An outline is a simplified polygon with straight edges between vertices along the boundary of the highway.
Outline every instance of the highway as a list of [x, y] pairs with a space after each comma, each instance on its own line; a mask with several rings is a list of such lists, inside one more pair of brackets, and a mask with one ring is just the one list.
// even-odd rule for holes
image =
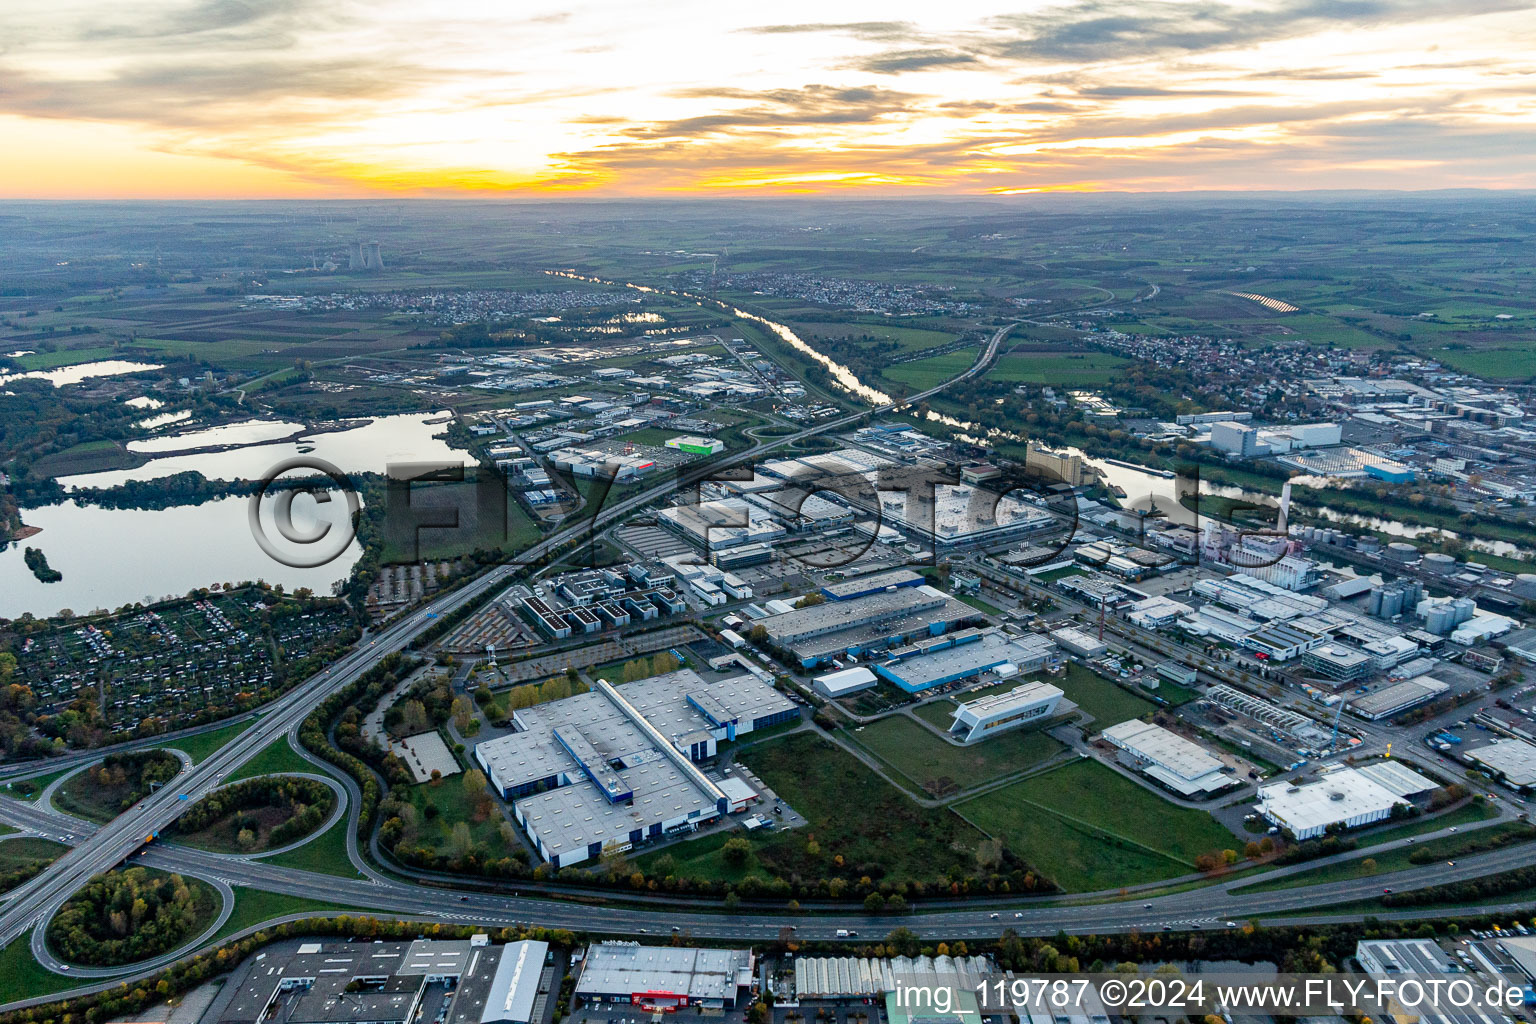
[[[34, 925], [46, 923], [66, 899], [90, 878], [115, 866], [152, 836], [171, 824], [188, 805], [219, 785], [219, 781], [275, 739], [298, 728], [309, 711], [333, 693], [357, 680], [387, 655], [401, 649], [434, 624], [436, 619], [489, 591], [503, 587], [527, 565], [614, 520], [724, 469], [749, 461], [769, 451], [893, 409], [898, 403], [889, 404], [831, 419], [782, 437], [762, 441], [735, 455], [709, 462], [691, 476], [685, 473], [603, 508], [593, 517], [559, 530], [519, 554], [519, 562], [495, 567], [464, 586], [440, 596], [377, 633], [365, 632], [355, 648], [329, 667], [269, 704], [255, 725], [196, 766], [185, 768], [174, 784], [164, 786], [12, 892], [0, 913], [0, 948], [8, 945]], [[965, 372], [909, 398], [902, 404], [913, 405], [985, 370], [1014, 322], [998, 327], [974, 364]]]

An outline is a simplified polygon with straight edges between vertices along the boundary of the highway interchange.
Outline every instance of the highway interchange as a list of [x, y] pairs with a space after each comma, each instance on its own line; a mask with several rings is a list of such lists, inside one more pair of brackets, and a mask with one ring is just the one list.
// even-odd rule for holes
[[[366, 632], [353, 651], [266, 706], [244, 732], [110, 823], [96, 827], [48, 806], [0, 796], [0, 818], [26, 832], [68, 843], [73, 848], [34, 878], [8, 893], [0, 910], [0, 947], [31, 931], [32, 951], [43, 966], [81, 978], [140, 977], [207, 944], [227, 921], [236, 885], [360, 908], [371, 915], [491, 927], [527, 923], [580, 931], [640, 936], [681, 931], [706, 939], [773, 940], [792, 927], [801, 939], [833, 939], [840, 928], [878, 937], [900, 923], [927, 937], [986, 938], [1010, 928], [1022, 934], [1228, 927], [1227, 922], [1258, 917], [1299, 924], [1341, 919], [1320, 908], [1380, 896], [1384, 878], [1401, 890], [1477, 877], [1530, 864], [1530, 849], [1518, 846], [1381, 876], [1261, 892], [1233, 892], [1253, 877], [1143, 895], [1119, 892], [1044, 899], [927, 904], [921, 913], [873, 916], [852, 907], [807, 914], [747, 905], [734, 912], [716, 912], [717, 902], [633, 897], [563, 899], [552, 885], [545, 896], [466, 891], [450, 894], [436, 886], [383, 874], [366, 862], [357, 847], [355, 827], [360, 794], [351, 778], [341, 777], [349, 823], [348, 855], [362, 877], [350, 879], [162, 843], [145, 845], [145, 839], [169, 826], [191, 803], [221, 785], [224, 778], [280, 737], [318, 765], [297, 743], [298, 729], [313, 707], [431, 628], [440, 617], [507, 584], [528, 565], [694, 481], [679, 476], [605, 507], [584, 522], [562, 529], [524, 552], [517, 564], [500, 565], [376, 632]], [[201, 937], [156, 960], [117, 970], [87, 970], [60, 963], [45, 946], [45, 924], [66, 900], [90, 878], [134, 856], [140, 863], [209, 880], [225, 898], [223, 912]], [[872, 415], [865, 411], [835, 418], [714, 461], [705, 472], [714, 472]], [[42, 765], [0, 768], [0, 780], [84, 767], [103, 756], [100, 750], [68, 755]], [[912, 406], [989, 366], [1013, 323], [997, 329], [971, 368], [959, 376], [903, 400]], [[1265, 880], [1328, 863], [1315, 861], [1267, 872]], [[174, 735], [127, 745], [174, 747]], [[1422, 917], [1422, 910], [1375, 916]]]

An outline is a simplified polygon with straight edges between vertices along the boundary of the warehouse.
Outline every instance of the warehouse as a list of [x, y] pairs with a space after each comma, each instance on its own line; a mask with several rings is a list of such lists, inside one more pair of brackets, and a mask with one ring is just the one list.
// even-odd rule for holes
[[514, 816], [544, 858], [560, 867], [597, 858], [607, 849], [626, 849], [677, 830], [688, 830], [728, 812], [731, 801], [695, 764], [715, 755], [717, 743], [800, 717], [796, 704], [750, 674], [708, 683], [688, 668], [615, 687], [599, 679], [594, 691], [513, 713], [518, 732], [476, 744], [475, 757], [498, 794], [513, 802]]
[[1274, 824], [1287, 829], [1300, 841], [1322, 835], [1332, 826], [1353, 828], [1384, 820], [1391, 816], [1394, 807], [1407, 801], [1368, 776], [1352, 769], [1339, 769], [1316, 781], [1298, 786], [1286, 782], [1259, 788], [1259, 811]]
[[1068, 627], [1050, 632], [1050, 639], [1067, 652], [1088, 659], [1099, 657], [1108, 652], [1108, 646], [1090, 634], [1076, 628]]
[[877, 685], [877, 677], [868, 667], [857, 666], [815, 677], [813, 681], [813, 688], [817, 693], [829, 698], [844, 697], [873, 688]]
[[785, 528], [762, 509], [739, 498], [729, 498], [665, 508], [657, 514], [658, 522], [707, 552], [744, 545], [766, 543], [785, 536]]
[[[1053, 514], [1010, 493], [1001, 495], [966, 484], [934, 486], [929, 492], [919, 486], [907, 490], [882, 492], [881, 518], [913, 539], [932, 545], [935, 550], [986, 544], [1004, 546], [1027, 534], [1054, 529], [1060, 524]], [[897, 498], [883, 496], [898, 493], [903, 497]]]
[[1472, 760], [1496, 773], [1510, 786], [1517, 788], [1525, 788], [1536, 786], [1536, 747], [1521, 740], [1511, 738], [1499, 740], [1491, 744], [1468, 752], [1467, 756]]
[[1053, 642], [1045, 637], [1031, 634], [1013, 638], [994, 628], [980, 630], [964, 630], [891, 651], [891, 658], [875, 666], [875, 673], [909, 693], [916, 693], [935, 687], [976, 677], [990, 671], [1003, 678], [1060, 666], [1060, 653]]
[[202, 1019], [209, 1024], [409, 1024], [426, 1010], [437, 1011], [439, 1002], [446, 1004], [443, 1024], [532, 1024], [548, 944], [532, 941], [493, 945], [483, 935], [464, 941], [424, 940], [365, 944], [321, 942], [282, 943], [242, 962], [223, 986]]
[[949, 733], [966, 745], [1013, 729], [1044, 722], [1075, 707], [1069, 702], [1062, 707], [1063, 690], [1053, 685], [1037, 681], [1023, 684], [1007, 692], [984, 697], [960, 705], [954, 714]]
[[[1366, 974], [1378, 979], [1386, 979], [1401, 985], [1405, 979], [1413, 979], [1427, 990], [1438, 981], [1442, 983], [1461, 974], [1464, 968], [1453, 964], [1434, 939], [1357, 940], [1355, 959]], [[1404, 1024], [1411, 1021], [1415, 1024], [1502, 1024], [1510, 1015], [1488, 1011], [1479, 1006], [1476, 1000], [1458, 999], [1429, 992], [1426, 1003], [1410, 1012], [1403, 1010], [1396, 1000], [1391, 1000], [1397, 1012], [1382, 1015]]]
[[1197, 744], [1160, 726], [1132, 719], [1103, 730], [1100, 737], [1120, 749], [1122, 761], [1161, 785], [1185, 797], [1208, 796], [1237, 784], [1239, 780], [1225, 770], [1225, 765]]
[[914, 638], [940, 635], [959, 623], [978, 617], [975, 609], [927, 585], [909, 587], [785, 611], [760, 620], [774, 646], [789, 650], [806, 669], [844, 656], [900, 644]]
[[685, 1008], [732, 1010], [744, 991], [753, 985], [754, 958], [749, 950], [643, 946], [633, 942], [603, 942], [590, 945], [575, 987], [575, 997], [586, 1002], [631, 1005], [646, 1013], [666, 1013]]
[[918, 586], [925, 582], [925, 577], [909, 569], [903, 568], [824, 585], [820, 588], [823, 596], [832, 601], [840, 601], [861, 597], [895, 588]]
[[1415, 679], [1397, 683], [1348, 701], [1348, 709], [1357, 716], [1373, 721], [1391, 717], [1434, 698], [1448, 690], [1448, 684], [1428, 676], [1422, 676]]

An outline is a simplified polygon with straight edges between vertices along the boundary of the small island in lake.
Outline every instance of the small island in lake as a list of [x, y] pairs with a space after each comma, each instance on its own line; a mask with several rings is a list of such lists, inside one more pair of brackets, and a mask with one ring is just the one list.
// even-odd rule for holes
[[28, 547], [24, 551], [24, 561], [26, 565], [40, 582], [47, 583], [62, 581], [62, 573], [50, 567], [44, 554], [40, 549]]

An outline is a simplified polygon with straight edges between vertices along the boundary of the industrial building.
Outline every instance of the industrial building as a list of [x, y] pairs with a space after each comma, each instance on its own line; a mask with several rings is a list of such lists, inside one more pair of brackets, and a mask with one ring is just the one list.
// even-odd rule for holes
[[[1358, 940], [1354, 958], [1366, 974], [1379, 979], [1391, 979], [1400, 984], [1406, 979], [1417, 979], [1428, 994], [1425, 1004], [1408, 1009], [1391, 1000], [1387, 1003], [1393, 1009], [1378, 1015], [1396, 1024], [1503, 1024], [1507, 1015], [1490, 1013], [1474, 1005], [1454, 1006], [1456, 1002], [1468, 1002], [1441, 996], [1438, 1000], [1430, 989], [1431, 984], [1450, 980], [1439, 976], [1464, 977], [1464, 969], [1453, 964], [1434, 939]], [[1430, 1009], [1428, 1003], [1443, 1003], [1440, 1009]]]
[[693, 435], [682, 435], [668, 439], [665, 443], [665, 447], [690, 454], [701, 455], [711, 455], [719, 453], [725, 449], [725, 444], [718, 439]]
[[1060, 687], [1037, 681], [1023, 684], [1007, 692], [980, 698], [960, 705], [954, 714], [949, 733], [967, 745], [1002, 732], [1049, 720], [1063, 710], [1060, 706], [1064, 694]]
[[936, 956], [880, 958], [802, 956], [795, 960], [795, 996], [797, 1000], [861, 1000], [894, 991], [899, 980], [910, 983], [911, 979], [920, 978], [938, 985], [950, 985], [963, 992], [971, 992], [996, 970], [985, 956]]
[[527, 941], [495, 946], [481, 935], [466, 941], [421, 940], [385, 943], [309, 942], [280, 944], [241, 962], [202, 1017], [203, 1024], [411, 1024], [424, 1013], [442, 1013], [443, 1024], [531, 1024], [540, 1019], [534, 1008], [548, 992], [548, 979], [542, 977], [549, 946], [543, 942]]
[[1020, 674], [1059, 667], [1060, 653], [1055, 644], [1046, 637], [1033, 634], [1011, 637], [994, 627], [986, 629], [966, 629], [891, 650], [889, 659], [874, 666], [875, 673], [909, 693], [916, 693], [935, 687], [976, 677], [991, 671], [1000, 679], [1011, 678]]
[[1223, 763], [1197, 744], [1160, 726], [1132, 719], [1104, 729], [1100, 737], [1120, 749], [1122, 762], [1183, 797], [1209, 796], [1237, 784], [1239, 780], [1227, 771]]
[[877, 685], [878, 678], [868, 667], [856, 666], [831, 673], [818, 676], [813, 679], [813, 689], [824, 697], [835, 698], [847, 696], [873, 688]]
[[1363, 696], [1351, 699], [1347, 706], [1352, 713], [1369, 720], [1378, 720], [1391, 717], [1434, 698], [1448, 690], [1448, 684], [1426, 675], [1393, 684]]
[[1067, 627], [1050, 632], [1050, 639], [1063, 649], [1082, 658], [1097, 658], [1108, 652], [1108, 646], [1091, 634], [1072, 627]]
[[828, 600], [839, 601], [861, 597], [891, 589], [923, 585], [927, 581], [920, 573], [903, 568], [828, 584], [821, 587], [820, 591]]
[[864, 596], [793, 609], [760, 620], [773, 644], [790, 652], [805, 669], [849, 655], [858, 655], [873, 649], [885, 649], [921, 637], [941, 635], [952, 627], [979, 615], [972, 607], [926, 585], [882, 591]]
[[740, 808], [696, 766], [716, 754], [717, 743], [798, 718], [798, 706], [770, 686], [749, 674], [709, 683], [688, 668], [615, 687], [600, 679], [593, 691], [514, 713], [515, 733], [476, 744], [475, 757], [499, 795], [513, 801], [514, 816], [545, 860], [561, 867], [600, 857], [606, 849], [624, 850], [675, 831], [686, 830]]
[[763, 509], [740, 498], [726, 498], [666, 508], [657, 514], [657, 520], [663, 526], [674, 531], [707, 553], [748, 544], [764, 544], [785, 536], [786, 528]]
[[1297, 786], [1284, 782], [1259, 788], [1258, 810], [1274, 824], [1287, 829], [1299, 840], [1322, 836], [1331, 827], [1353, 828], [1384, 820], [1391, 816], [1393, 808], [1408, 801], [1358, 769], [1339, 769], [1316, 781]]
[[1309, 671], [1331, 680], [1346, 682], [1361, 679], [1371, 675], [1376, 671], [1374, 659], [1363, 651], [1340, 644], [1329, 644], [1306, 651], [1302, 656], [1302, 665]]
[[1536, 746], [1518, 739], [1506, 738], [1468, 752], [1467, 757], [1497, 774], [1509, 785], [1516, 788], [1528, 788], [1536, 785]]
[[734, 1008], [744, 992], [753, 985], [754, 958], [749, 950], [643, 946], [635, 942], [598, 942], [589, 947], [573, 992], [577, 999], [591, 1003], [632, 1005], [644, 1013], [664, 1013], [686, 1008], [725, 1010]]
[[935, 550], [983, 545], [1004, 546], [1027, 534], [1055, 529], [1061, 524], [1052, 513], [1011, 493], [1001, 495], [963, 483], [881, 492], [881, 519], [915, 540], [930, 545]]

